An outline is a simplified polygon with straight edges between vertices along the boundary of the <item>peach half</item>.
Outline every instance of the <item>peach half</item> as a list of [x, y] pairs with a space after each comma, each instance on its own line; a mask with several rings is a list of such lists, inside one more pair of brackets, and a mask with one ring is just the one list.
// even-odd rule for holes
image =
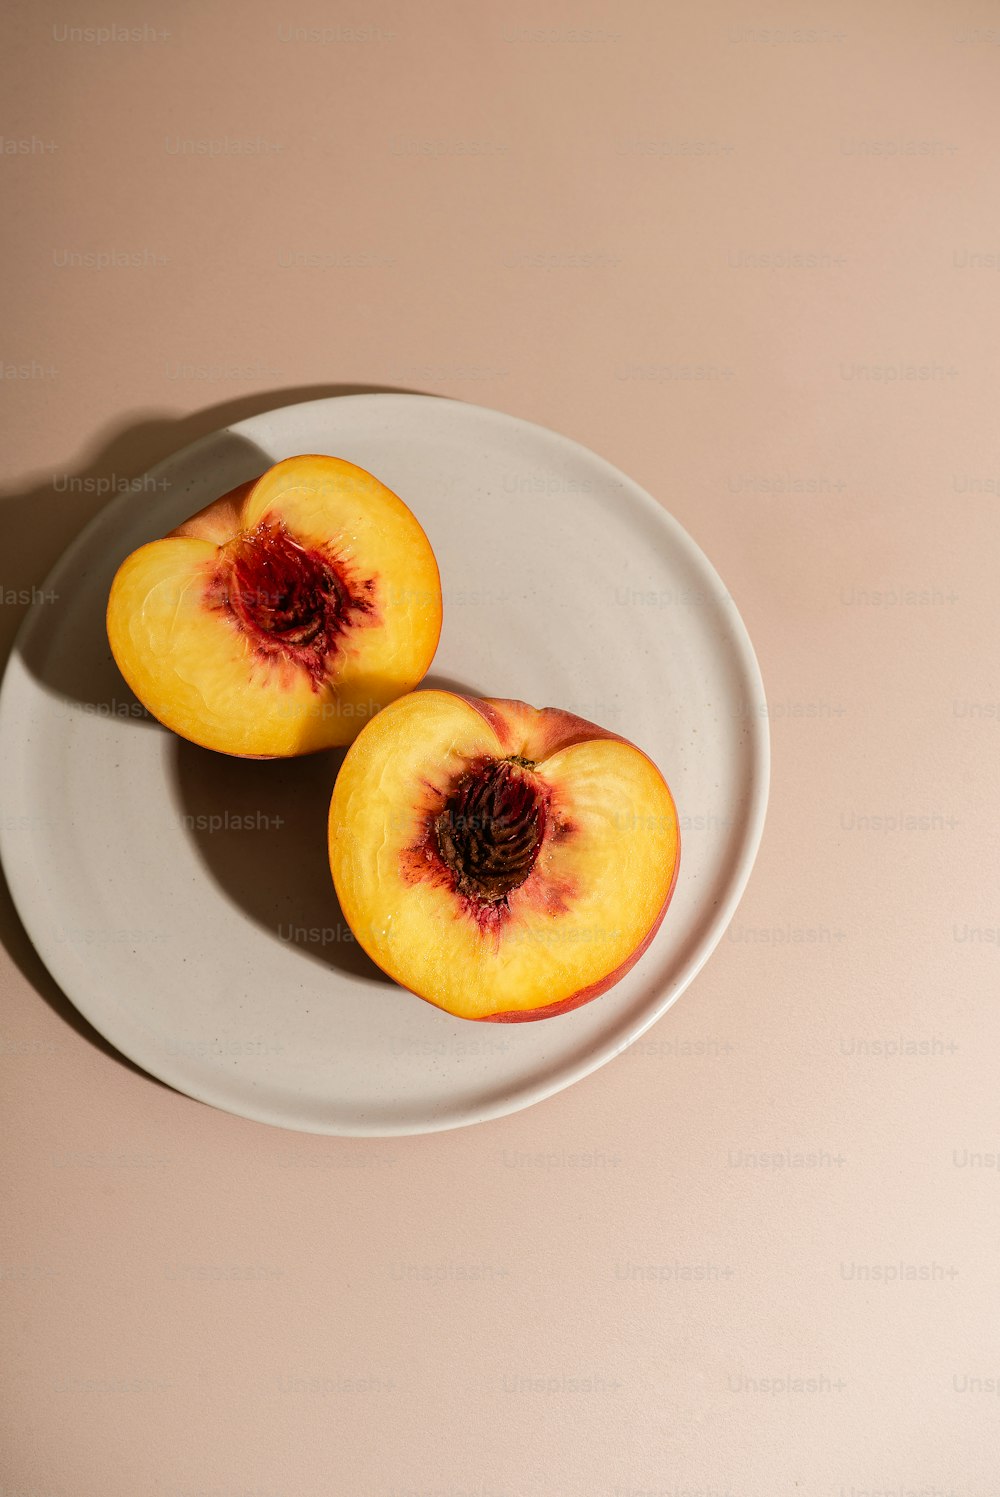
[[664, 918], [679, 864], [679, 829], [674, 803], [665, 779], [646, 754], [629, 742], [570, 713], [508, 700], [474, 699], [435, 689], [403, 695], [368, 724], [348, 751], [334, 787], [329, 818], [329, 854], [335, 889], [351, 931], [372, 959], [399, 984], [457, 1017], [510, 1023], [547, 1018], [588, 1002], [615, 984], [641, 956]]
[[293, 756], [351, 742], [372, 715], [420, 682], [435, 654], [441, 627], [441, 588], [436, 560], [425, 533], [403, 501], [367, 471], [337, 457], [308, 455], [289, 458], [221, 497], [163, 538], [138, 548], [122, 562], [111, 585], [106, 628], [114, 659], [134, 694], [163, 725], [201, 746], [236, 756], [266, 758]]

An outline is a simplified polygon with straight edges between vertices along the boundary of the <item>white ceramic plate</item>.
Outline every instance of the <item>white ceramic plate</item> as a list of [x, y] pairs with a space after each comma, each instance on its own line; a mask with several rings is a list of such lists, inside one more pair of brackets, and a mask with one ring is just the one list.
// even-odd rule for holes
[[[488, 409], [428, 396], [381, 394], [315, 400], [252, 418], [184, 449], [107, 507], [63, 555], [22, 628], [0, 694], [0, 760], [4, 767], [0, 849], [19, 915], [54, 978], [94, 1027], [143, 1069], [191, 1096], [246, 1117], [310, 1132], [350, 1135], [410, 1134], [467, 1125], [526, 1107], [581, 1078], [623, 1050], [665, 1012], [705, 963], [731, 917], [756, 855], [768, 795], [769, 740], [761, 679], [746, 629], [714, 569], [679, 525], [639, 486], [590, 451], [544, 428]], [[338, 754], [262, 764], [211, 754], [172, 736], [141, 711], [110, 658], [102, 620], [110, 581], [123, 556], [278, 459], [310, 450], [342, 455], [378, 475], [415, 510], [442, 568], [446, 620], [428, 684], [565, 708], [627, 736], [653, 756], [672, 786], [680, 817], [682, 852], [678, 882], [664, 924], [638, 965], [611, 992], [567, 1015], [523, 1025], [479, 1025], [453, 1018], [383, 979], [352, 940], [334, 900], [325, 851], [326, 815]]]

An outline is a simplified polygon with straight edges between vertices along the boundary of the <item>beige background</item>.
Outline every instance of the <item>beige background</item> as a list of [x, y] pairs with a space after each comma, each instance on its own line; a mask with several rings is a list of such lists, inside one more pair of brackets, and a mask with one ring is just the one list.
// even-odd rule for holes
[[222, 1115], [159, 1086], [116, 1058], [53, 988], [4, 899], [0, 1018], [5, 1205], [0, 1267], [3, 1334], [2, 1497], [552, 1497], [853, 1497], [873, 1492], [992, 1497], [1000, 1490], [998, 1287], [998, 887], [997, 390], [1000, 371], [1000, 11], [984, 3], [798, 4], [410, 5], [46, 3], [9, 6], [0, 117], [7, 250], [0, 391], [5, 431], [0, 628], [9, 642], [30, 590], [114, 484], [225, 421], [309, 394], [388, 386], [454, 395], [548, 424], [597, 449], [663, 500], [715, 561], [749, 625], [768, 687], [774, 756], [771, 809], [758, 866], [729, 935], [684, 999], [628, 1055], [535, 1110], [454, 1134], [379, 1142], [301, 1137]]

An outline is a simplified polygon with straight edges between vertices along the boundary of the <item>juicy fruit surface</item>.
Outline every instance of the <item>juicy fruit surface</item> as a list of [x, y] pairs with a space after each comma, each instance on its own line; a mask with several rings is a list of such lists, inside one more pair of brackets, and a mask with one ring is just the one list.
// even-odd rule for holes
[[459, 1017], [506, 1021], [544, 1017], [589, 1000], [621, 977], [654, 935], [671, 893], [679, 856], [678, 821], [669, 789], [653, 762], [635, 746], [569, 714], [515, 702], [475, 701], [445, 692], [423, 690], [398, 699], [370, 724], [345, 757], [332, 797], [329, 830], [330, 865], [345, 917], [368, 954], [399, 983]]
[[294, 539], [283, 524], [274, 520], [239, 535], [223, 549], [219, 564], [207, 591], [208, 606], [226, 613], [260, 656], [301, 666], [318, 688], [322, 687], [340, 636], [360, 622], [375, 622], [372, 579], [351, 586], [343, 563], [338, 564], [329, 546], [323, 551], [306, 548]]
[[418, 522], [399, 498], [366, 471], [337, 458], [307, 456], [287, 460], [215, 502], [169, 535], [132, 553], [117, 571], [108, 603], [108, 634], [115, 660], [135, 694], [164, 725], [206, 747], [238, 755], [268, 757], [293, 755], [351, 742], [373, 714], [421, 680], [436, 650], [441, 621], [440, 581], [433, 552]]

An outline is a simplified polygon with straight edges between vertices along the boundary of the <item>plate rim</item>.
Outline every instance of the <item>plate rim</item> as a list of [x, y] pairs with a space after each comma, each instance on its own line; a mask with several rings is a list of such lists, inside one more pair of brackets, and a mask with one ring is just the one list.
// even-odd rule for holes
[[[576, 1084], [627, 1050], [672, 1007], [697, 977], [722, 940], [748, 884], [762, 839], [770, 792], [771, 752], [765, 688], [759, 662], [743, 617], [712, 561], [675, 516], [636, 480], [584, 443], [545, 425], [496, 408], [434, 394], [393, 391], [370, 391], [346, 395], [328, 395], [271, 407], [206, 433], [155, 462], [140, 477], [146, 479], [177, 463], [187, 463], [227, 432], [254, 441], [253, 428], [263, 420], [288, 412], [322, 406], [445, 403], [514, 428], [540, 434], [602, 466], [606, 476], [625, 486], [670, 533], [672, 542], [727, 602], [727, 640], [735, 649], [741, 673], [754, 698], [746, 715], [750, 734], [749, 753], [753, 763], [748, 797], [742, 812], [738, 851], [731, 861], [723, 897], [716, 903], [693, 953], [684, 960], [669, 996], [661, 996], [611, 1042], [589, 1044], [583, 1057], [552, 1072], [499, 1101], [477, 1105], [459, 1118], [426, 1119], [421, 1127], [383, 1125], [353, 1128], [306, 1126], [257, 1106], [251, 1094], [240, 1108], [169, 1073], [171, 1069], [112, 1037], [60, 979], [58, 953], [47, 943], [31, 902], [22, 897], [30, 857], [0, 816], [0, 857], [14, 909], [42, 964], [73, 1007], [119, 1053], [151, 1077], [194, 1100], [234, 1116], [290, 1131], [318, 1136], [364, 1138], [414, 1137], [472, 1126], [518, 1113]], [[0, 680], [0, 746], [13, 734], [11, 702], [20, 679], [15, 664], [31, 679], [23, 648], [42, 618], [40, 600], [35, 597], [18, 625]], [[111, 497], [82, 527], [52, 564], [37, 591], [44, 595], [53, 576], [83, 548], [94, 532], [142, 501], [145, 490], [141, 484]]]

